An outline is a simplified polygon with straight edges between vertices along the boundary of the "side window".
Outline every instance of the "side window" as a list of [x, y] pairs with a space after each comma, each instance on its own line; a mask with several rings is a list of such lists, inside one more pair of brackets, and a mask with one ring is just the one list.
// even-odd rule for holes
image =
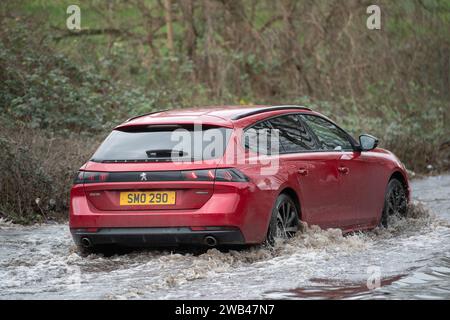
[[346, 134], [340, 129], [330, 122], [322, 118], [317, 116], [307, 115], [301, 115], [301, 117], [311, 129], [317, 137], [320, 144], [319, 149], [322, 150], [338, 151], [351, 150], [353, 149], [351, 144]]
[[273, 128], [270, 125], [268, 121], [260, 122], [249, 128], [244, 132], [244, 137], [245, 147], [257, 153], [266, 154], [275, 154], [279, 152], [278, 145], [271, 145], [271, 136]]
[[282, 116], [274, 118], [269, 120], [270, 123], [274, 128], [279, 130], [279, 134], [280, 144], [285, 152], [290, 153], [302, 152], [307, 151], [319, 149], [315, 140], [303, 123], [300, 119], [298, 115], [291, 114], [291, 115]]

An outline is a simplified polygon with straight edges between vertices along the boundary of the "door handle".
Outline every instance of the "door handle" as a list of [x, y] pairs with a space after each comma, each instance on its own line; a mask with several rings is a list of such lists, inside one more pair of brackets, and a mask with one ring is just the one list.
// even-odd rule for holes
[[306, 176], [308, 174], [308, 170], [303, 168], [302, 168], [298, 170], [298, 173], [303, 176]]
[[338, 167], [338, 171], [343, 174], [348, 174], [349, 172], [349, 168], [347, 167]]

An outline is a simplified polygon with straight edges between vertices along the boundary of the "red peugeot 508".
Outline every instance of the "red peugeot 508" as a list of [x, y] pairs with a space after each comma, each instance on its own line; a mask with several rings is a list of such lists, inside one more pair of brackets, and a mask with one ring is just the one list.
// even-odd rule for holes
[[232, 107], [189, 109], [161, 111], [132, 118], [115, 128], [76, 176], [71, 192], [70, 211], [70, 229], [75, 242], [79, 247], [92, 249], [111, 244], [130, 246], [202, 245], [206, 246], [267, 243], [272, 245], [275, 239], [292, 236], [299, 228], [301, 221], [324, 228], [340, 228], [345, 232], [372, 228], [387, 224], [390, 216], [405, 214], [410, 192], [405, 166], [390, 152], [377, 147], [377, 139], [369, 135], [361, 135], [358, 141], [326, 117], [307, 108], [295, 106]]

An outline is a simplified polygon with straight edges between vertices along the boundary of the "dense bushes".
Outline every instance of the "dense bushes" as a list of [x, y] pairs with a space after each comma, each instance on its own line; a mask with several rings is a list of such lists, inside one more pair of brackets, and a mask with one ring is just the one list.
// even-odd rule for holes
[[32, 128], [42, 128], [54, 131], [63, 131], [78, 132], [85, 131], [96, 132], [109, 128], [111, 124], [124, 119], [132, 112], [140, 109], [151, 110], [154, 105], [137, 89], [133, 89], [118, 83], [113, 83], [107, 78], [101, 76], [91, 68], [78, 65], [50, 48], [46, 39], [20, 24], [10, 23], [1, 30], [0, 53], [0, 111], [4, 116], [8, 116], [18, 122], [23, 123]]
[[66, 137], [48, 135], [44, 130], [32, 129], [17, 125], [13, 128], [8, 128], [6, 123], [2, 122], [0, 130], [0, 185], [0, 215], [7, 217], [18, 223], [27, 223], [41, 221], [49, 219], [59, 219], [67, 217], [69, 192], [76, 170], [87, 160], [102, 137], [82, 138], [77, 135], [73, 135]]
[[45, 215], [41, 208], [42, 203], [45, 203], [44, 208], [47, 211], [54, 202], [46, 199], [53, 194], [52, 179], [44, 173], [39, 160], [34, 158], [30, 155], [28, 147], [18, 146], [12, 141], [4, 138], [0, 138], [0, 148], [2, 151], [0, 154], [0, 169], [2, 173], [2, 177], [0, 187], [0, 192], [1, 198], [0, 203], [0, 207], [2, 214], [7, 215], [17, 221], [21, 222], [28, 221], [29, 215], [34, 215], [35, 212], [40, 212]]

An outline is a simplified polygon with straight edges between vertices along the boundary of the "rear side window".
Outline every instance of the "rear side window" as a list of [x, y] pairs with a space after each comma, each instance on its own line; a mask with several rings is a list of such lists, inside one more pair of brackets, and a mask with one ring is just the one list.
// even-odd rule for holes
[[144, 127], [134, 127], [115, 130], [108, 136], [95, 153], [91, 160], [99, 162], [146, 161], [170, 161], [177, 160], [184, 161], [205, 160], [216, 159], [222, 157], [226, 148], [232, 129], [219, 127], [202, 128], [201, 130], [194, 130], [194, 126], [146, 126]]
[[274, 135], [276, 134], [271, 126], [268, 121], [264, 121], [256, 124], [246, 130], [244, 134], [245, 147], [257, 153], [269, 155], [272, 154], [279, 154], [279, 146], [277, 142], [276, 144], [272, 143], [274, 138], [278, 142], [278, 138]]
[[309, 131], [304, 125], [300, 119], [298, 115], [291, 114], [274, 118], [269, 121], [273, 128], [279, 130], [280, 143], [284, 152], [289, 153], [305, 152], [306, 151], [316, 150], [318, 147], [315, 140]]
[[311, 129], [317, 137], [320, 145], [318, 149], [320, 150], [335, 151], [354, 150], [347, 135], [345, 132], [332, 123], [320, 117], [311, 115], [302, 115], [300, 116]]

